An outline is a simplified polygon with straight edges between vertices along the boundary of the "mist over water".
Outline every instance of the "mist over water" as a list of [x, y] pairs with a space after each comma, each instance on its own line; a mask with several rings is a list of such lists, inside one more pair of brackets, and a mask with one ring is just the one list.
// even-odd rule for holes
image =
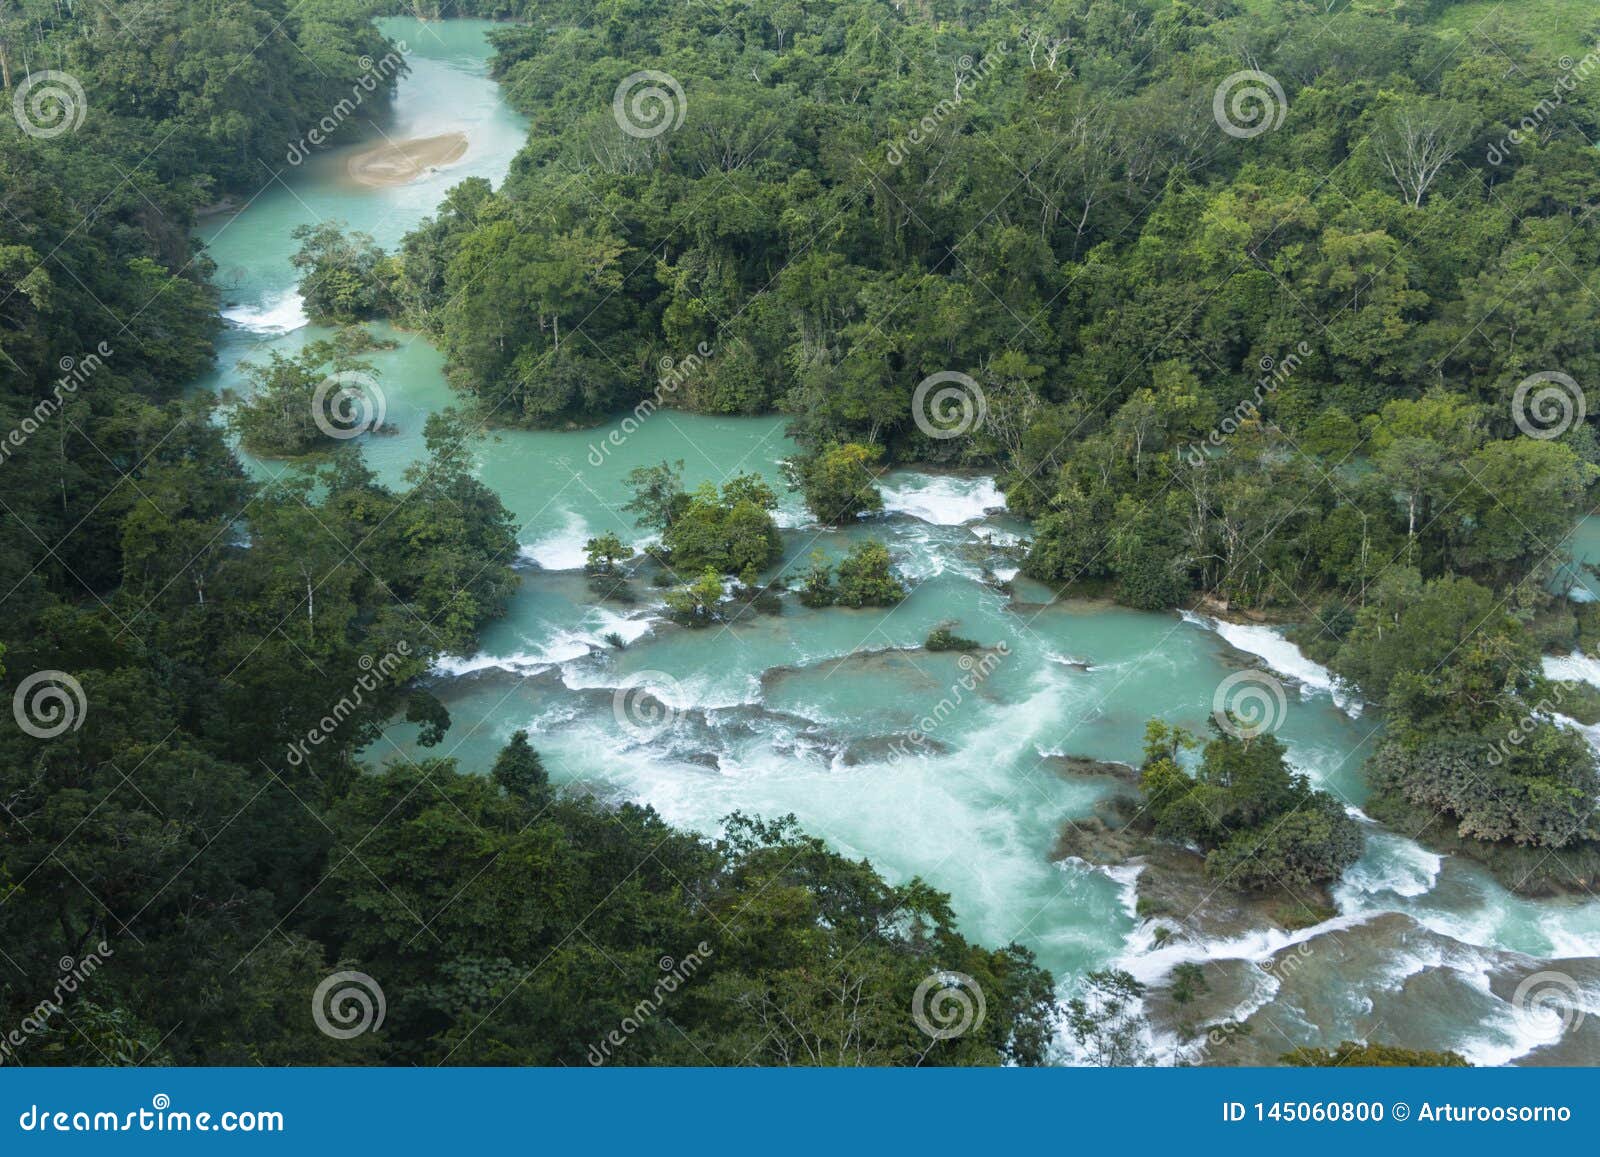
[[[654, 805], [668, 820], [712, 834], [730, 811], [796, 816], [806, 829], [900, 882], [919, 875], [950, 894], [965, 933], [988, 944], [1025, 943], [1071, 994], [1085, 970], [1118, 965], [1159, 989], [1177, 962], [1213, 961], [1238, 982], [1233, 1016], [1262, 1015], [1266, 1059], [1297, 1045], [1367, 1037], [1422, 1048], [1457, 1048], [1479, 1063], [1505, 1063], [1557, 1043], [1567, 1059], [1600, 1063], [1593, 1035], [1552, 1042], [1518, 1019], [1509, 1002], [1518, 976], [1557, 959], [1600, 1000], [1600, 904], [1518, 899], [1468, 862], [1437, 855], [1367, 819], [1367, 851], [1335, 891], [1338, 916], [1309, 929], [1158, 942], [1160, 923], [1137, 917], [1139, 869], [1051, 859], [1062, 825], [1092, 815], [1114, 782], [1067, 771], [1063, 756], [1136, 763], [1150, 717], [1204, 730], [1219, 683], [1242, 669], [1270, 667], [1286, 689], [1280, 735], [1297, 767], [1358, 811], [1366, 795], [1360, 768], [1380, 737], [1381, 718], [1273, 629], [1062, 600], [1017, 575], [1027, 523], [1005, 513], [1003, 496], [989, 477], [896, 470], [884, 479], [885, 512], [843, 530], [811, 526], [796, 495], [783, 494], [784, 582], [793, 587], [813, 550], [836, 558], [864, 536], [883, 540], [913, 593], [894, 610], [806, 609], [787, 597], [780, 612], [694, 632], [665, 622], [659, 590], [635, 579], [631, 601], [599, 601], [581, 572], [585, 540], [610, 530], [637, 546], [646, 538], [621, 509], [631, 468], [682, 459], [686, 485], [757, 471], [783, 492], [781, 461], [793, 451], [779, 418], [715, 418], [665, 410], [650, 417], [593, 465], [589, 449], [612, 431], [502, 432], [478, 446], [476, 471], [517, 516], [522, 584], [506, 616], [485, 630], [479, 652], [439, 663], [433, 685], [455, 722], [438, 748], [417, 749], [414, 728], [398, 723], [366, 753], [369, 761], [445, 756], [482, 771], [515, 729], [528, 728], [557, 782]], [[297, 349], [322, 332], [305, 324], [289, 260], [294, 226], [335, 217], [391, 246], [465, 176], [503, 177], [525, 133], [487, 76], [486, 22], [389, 20], [383, 27], [412, 48], [388, 132], [411, 137], [463, 130], [470, 146], [459, 163], [407, 186], [364, 189], [343, 179], [339, 149], [287, 172], [241, 214], [210, 220], [201, 231], [222, 273], [229, 326], [211, 388], [238, 387], [238, 360]], [[394, 433], [361, 441], [369, 464], [391, 484], [421, 455], [423, 419], [452, 400], [438, 352], [417, 336], [377, 326], [400, 345], [374, 355]], [[973, 658], [918, 650], [932, 628], [950, 623], [998, 656], [972, 687]], [[618, 707], [622, 700], [648, 708], [649, 726]], [[1189, 1046], [1165, 1037], [1154, 1043], [1171, 1059]]]

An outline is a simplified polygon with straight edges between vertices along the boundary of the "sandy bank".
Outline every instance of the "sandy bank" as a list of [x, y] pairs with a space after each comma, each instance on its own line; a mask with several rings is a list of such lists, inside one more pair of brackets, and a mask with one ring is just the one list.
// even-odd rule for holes
[[406, 184], [419, 178], [436, 168], [453, 163], [464, 155], [468, 146], [467, 136], [459, 131], [434, 136], [401, 141], [386, 141], [357, 153], [349, 158], [346, 168], [350, 179], [370, 187], [386, 187]]

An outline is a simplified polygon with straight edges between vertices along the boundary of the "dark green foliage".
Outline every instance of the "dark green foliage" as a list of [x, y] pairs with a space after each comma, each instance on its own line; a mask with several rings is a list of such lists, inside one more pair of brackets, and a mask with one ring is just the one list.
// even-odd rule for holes
[[[1055, 583], [1097, 583], [1134, 606], [1165, 609], [1205, 590], [1241, 606], [1326, 606], [1307, 646], [1386, 708], [1389, 731], [1374, 763], [1375, 812], [1449, 821], [1533, 870], [1556, 854], [1593, 865], [1596, 770], [1582, 738], [1551, 724], [1527, 624], [1600, 455], [1589, 423], [1548, 441], [1519, 434], [1510, 399], [1535, 368], [1600, 381], [1595, 102], [1568, 100], [1501, 165], [1488, 149], [1551, 90], [1556, 55], [1531, 53], [1514, 23], [1489, 42], [1434, 28], [1436, 5], [1346, 10], [1335, 37], [1308, 6], [1023, 5], [1015, 10], [892, 4], [619, 6], [474, 0], [473, 11], [538, 18], [497, 32], [496, 74], [534, 124], [505, 186], [463, 181], [390, 258], [328, 226], [307, 233], [300, 263], [312, 313], [338, 321], [392, 311], [441, 339], [454, 381], [499, 421], [530, 425], [592, 420], [651, 399], [717, 413], [790, 412], [808, 501], [838, 519], [878, 508], [860, 475], [883, 457], [992, 464], [1017, 513], [1040, 515], [1028, 573]], [[947, 898], [915, 880], [899, 887], [787, 826], [736, 819], [716, 843], [670, 829], [648, 810], [558, 797], [524, 735], [482, 776], [434, 760], [364, 775], [354, 757], [402, 713], [437, 743], [450, 714], [416, 682], [440, 655], [469, 652], [514, 585], [512, 517], [470, 471], [471, 421], [450, 412], [428, 420], [428, 460], [393, 489], [346, 452], [262, 486], [248, 478], [190, 385], [211, 363], [221, 293], [189, 232], [202, 206], [249, 197], [389, 48], [359, 2], [25, 3], [0, 10], [0, 73], [57, 64], [83, 80], [90, 111], [75, 133], [39, 140], [0, 114], [0, 429], [32, 429], [1, 467], [5, 688], [45, 668], [72, 671], [92, 705], [82, 727], [49, 740], [1, 730], [0, 1011], [19, 1024], [64, 956], [111, 943], [115, 963], [27, 1048], [24, 1063], [585, 1063], [661, 978], [660, 957], [705, 949], [703, 969], [608, 1060], [624, 1063], [1036, 1063], [1051, 1041], [1052, 984], [1024, 949], [981, 950], [956, 932]], [[1212, 740], [1191, 780], [1169, 735], [1150, 752], [1141, 781], [1161, 831], [1201, 845], [1218, 876], [1258, 887], [1325, 883], [1359, 851], [1353, 822], [1287, 767], [1275, 739]], [[771, 490], [748, 477], [690, 494], [667, 465], [638, 473], [634, 509], [690, 584], [668, 599], [691, 622], [720, 614], [722, 574], [754, 581], [779, 555]], [[230, 418], [249, 447], [288, 457], [331, 448], [308, 403], [346, 346], [262, 365]], [[1068, 1030], [1099, 1063], [1142, 1063], [1135, 979], [1096, 972], [1068, 1009]], [[1216, 135], [1208, 101], [1242, 50], [1286, 81], [1293, 111], [1281, 129], [1243, 144]], [[309, 987], [345, 961], [378, 976], [392, 1000], [383, 1032], [334, 1043], [305, 1016]], [[610, 112], [617, 78], [644, 67], [672, 71], [692, 95], [684, 126], [656, 139], [628, 137]], [[976, 978], [989, 1011], [977, 1032], [934, 1044], [905, 1015], [918, 984], [942, 969]], [[882, 546], [808, 576], [805, 599], [880, 606], [904, 596]], [[983, 393], [985, 418], [950, 440], [928, 435], [912, 397], [931, 373], [966, 373]], [[950, 62], [1013, 38], [1024, 21], [1036, 31], [973, 79], [931, 141], [906, 133], [949, 95]], [[1409, 112], [1457, 151], [1429, 188], [1393, 175]], [[1459, 1063], [1454, 1055], [1345, 1044], [1294, 1063]], [[1599, 611], [1578, 609], [1576, 642], [1589, 649]]]
[[1184, 962], [1174, 967], [1171, 976], [1171, 998], [1180, 1005], [1187, 1004], [1200, 994], [1209, 991], [1209, 986], [1206, 980], [1201, 966], [1193, 962]]
[[1146, 757], [1139, 784], [1157, 833], [1168, 839], [1197, 845], [1206, 852], [1206, 872], [1219, 880], [1248, 891], [1297, 893], [1335, 880], [1359, 858], [1364, 843], [1358, 826], [1335, 797], [1311, 787], [1306, 777], [1289, 769], [1283, 744], [1269, 733], [1244, 739], [1219, 726], [1205, 747], [1192, 779], [1177, 763], [1179, 753], [1197, 742], [1188, 733], [1153, 721], [1147, 730]]
[[673, 463], [662, 462], [657, 466], [636, 468], [628, 474], [627, 483], [635, 496], [621, 508], [625, 512], [634, 514], [636, 523], [641, 527], [663, 533], [681, 513], [688, 500], [682, 485], [683, 461]]
[[1392, 1045], [1346, 1041], [1331, 1050], [1308, 1047], [1297, 1048], [1281, 1056], [1280, 1060], [1284, 1065], [1307, 1067], [1471, 1067], [1467, 1059], [1452, 1051], [1434, 1051], [1410, 1049]]
[[817, 608], [833, 605], [837, 600], [837, 592], [834, 584], [832, 566], [821, 551], [812, 551], [810, 563], [803, 576], [799, 597], [802, 604], [808, 607]]
[[835, 568], [820, 551], [812, 553], [810, 564], [803, 577], [799, 597], [803, 605], [816, 608], [837, 605], [854, 608], [894, 606], [908, 595], [904, 584], [894, 575], [888, 549], [874, 540], [865, 540], [856, 544]]
[[1374, 790], [1397, 793], [1413, 806], [1453, 818], [1461, 835], [1483, 840], [1562, 849], [1600, 838], [1595, 802], [1600, 786], [1594, 751], [1580, 734], [1549, 719], [1553, 713], [1566, 713], [1563, 688], [1544, 680], [1530, 633], [1505, 609], [1504, 600], [1469, 580], [1449, 577], [1426, 582], [1402, 567], [1384, 577], [1331, 659], [1336, 672], [1387, 698], [1391, 720], [1389, 732], [1368, 766]]
[[293, 357], [270, 351], [266, 364], [243, 362], [239, 367], [249, 384], [245, 393], [237, 399], [227, 414], [229, 427], [250, 452], [265, 457], [296, 457], [337, 448], [353, 436], [361, 434], [379, 410], [376, 398], [381, 388], [371, 364], [358, 356], [375, 345], [365, 329], [342, 329], [335, 339], [314, 341]]
[[316, 224], [295, 227], [292, 236], [302, 244], [290, 261], [301, 273], [299, 288], [308, 315], [313, 321], [347, 323], [368, 319], [391, 311], [382, 283], [386, 259], [368, 234], [358, 232], [346, 235], [339, 222], [324, 221]]
[[[1023, 948], [983, 951], [956, 933], [946, 897], [917, 880], [891, 887], [864, 861], [849, 861], [796, 830], [791, 820], [768, 824], [735, 815], [719, 842], [672, 830], [651, 810], [627, 804], [611, 812], [586, 799], [502, 791], [496, 777], [460, 775], [448, 761], [396, 766], [357, 783], [330, 815], [338, 844], [360, 841], [363, 866], [348, 858], [312, 900], [314, 926], [339, 932], [335, 951], [382, 982], [389, 1013], [370, 1060], [398, 1064], [954, 1064], [1039, 1063], [1049, 1042], [1054, 1007], [1049, 980]], [[908, 1015], [918, 984], [939, 969], [967, 974], [982, 988], [987, 1007], [983, 1023], [964, 1036], [935, 1044]], [[617, 1045], [606, 1038], [627, 1020], [633, 1028]], [[678, 982], [663, 992], [664, 954]], [[421, 848], [428, 849], [425, 870], [415, 870]], [[318, 1055], [341, 1055], [324, 1039]], [[842, 1007], [836, 997], [841, 983], [851, 999]], [[420, 932], [418, 912], [435, 916]]]
[[[82, 725], [48, 739], [0, 728], [0, 1014], [14, 1027], [50, 992], [63, 958], [101, 954], [103, 966], [8, 1059], [27, 1064], [583, 1063], [660, 979], [659, 959], [709, 945], [706, 966], [616, 1059], [624, 1063], [1039, 1063], [1051, 1038], [1052, 983], [1023, 948], [983, 951], [956, 933], [947, 898], [916, 881], [897, 887], [785, 826], [735, 821], [719, 844], [671, 830], [649, 811], [555, 798], [539, 755], [520, 732], [484, 774], [464, 775], [442, 760], [367, 773], [356, 759], [398, 717], [418, 725], [424, 747], [444, 739], [451, 715], [421, 681], [440, 655], [469, 653], [515, 585], [516, 527], [504, 504], [471, 473], [477, 423], [451, 410], [427, 419], [425, 456], [392, 488], [367, 469], [357, 443], [260, 485], [245, 475], [207, 405], [182, 395], [210, 363], [219, 295], [189, 233], [198, 206], [259, 190], [285, 153], [389, 50], [362, 3], [273, 1], [57, 4], [0, 7], [0, 427], [27, 430], [0, 467], [7, 517], [0, 538], [5, 696], [32, 672], [63, 670], [82, 685]], [[527, 416], [608, 405], [607, 367], [567, 341], [573, 318], [615, 288], [617, 244], [581, 224], [526, 242], [535, 315], [504, 311], [550, 347], [520, 381]], [[247, 445], [285, 456], [332, 448], [309, 404], [322, 376], [357, 364], [370, 343], [349, 335], [265, 364], [231, 417]], [[301, 262], [312, 312], [333, 319], [373, 313], [377, 283], [392, 276], [364, 239], [310, 231]], [[464, 222], [488, 219], [486, 183], [466, 182], [404, 250], [403, 311], [413, 320], [443, 305]], [[20, 132], [6, 79], [22, 61], [71, 69], [89, 95], [83, 126], [51, 140]], [[382, 1031], [344, 1042], [319, 1032], [307, 1006], [316, 981], [347, 965], [375, 976], [391, 1002]], [[980, 1031], [936, 1045], [906, 1015], [917, 986], [934, 968], [964, 972], [983, 984], [989, 1013]], [[703, 535], [740, 570], [770, 558], [770, 491], [739, 478], [714, 497], [722, 531]], [[669, 498], [659, 523], [702, 513], [684, 496]], [[608, 541], [598, 560], [611, 567], [623, 556]], [[858, 1012], [840, 1018], [839, 983]], [[752, 310], [752, 342], [770, 337]]]
[[930, 632], [924, 643], [924, 648], [932, 652], [951, 651], [973, 651], [981, 649], [981, 643], [955, 634], [950, 626], [941, 625]]
[[634, 552], [613, 532], [609, 532], [589, 540], [585, 544], [587, 570], [592, 574], [609, 576], [616, 573], [618, 563], [632, 558]]
[[509, 797], [531, 802], [544, 792], [548, 784], [548, 774], [537, 751], [531, 747], [526, 730], [518, 730], [498, 756], [489, 776]]
[[748, 585], [754, 585], [760, 572], [781, 557], [782, 543], [771, 513], [778, 501], [771, 488], [756, 474], [739, 474], [726, 481], [720, 489], [707, 482], [690, 494], [683, 491], [680, 479], [681, 462], [675, 467], [663, 463], [659, 467], [634, 469], [628, 479], [636, 497], [623, 508], [635, 514], [640, 525], [661, 530], [667, 561], [681, 575], [709, 569], [716, 574], [738, 575]]
[[724, 589], [721, 576], [715, 568], [707, 567], [697, 579], [668, 591], [665, 598], [667, 608], [675, 620], [687, 626], [696, 627], [708, 626], [719, 618]]
[[882, 447], [853, 443], [834, 443], [790, 462], [790, 471], [794, 484], [803, 494], [808, 507], [819, 522], [825, 525], [837, 525], [853, 521], [861, 515], [883, 509], [883, 499], [877, 488], [875, 466], [882, 456]]
[[892, 606], [907, 596], [905, 585], [893, 574], [888, 549], [879, 542], [868, 540], [857, 544], [838, 564], [834, 598], [838, 605], [855, 608]]

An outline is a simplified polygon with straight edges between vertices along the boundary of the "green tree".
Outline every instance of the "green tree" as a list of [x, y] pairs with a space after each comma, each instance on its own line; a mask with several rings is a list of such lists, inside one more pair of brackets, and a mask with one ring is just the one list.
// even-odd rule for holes
[[789, 467], [794, 483], [803, 494], [807, 505], [819, 522], [825, 525], [838, 525], [853, 521], [863, 514], [881, 510], [884, 502], [876, 484], [877, 475], [874, 469], [882, 455], [882, 447], [853, 443], [835, 443], [791, 462]]
[[888, 550], [879, 542], [868, 540], [857, 544], [837, 566], [836, 603], [851, 608], [894, 606], [907, 596], [905, 585], [894, 575]]

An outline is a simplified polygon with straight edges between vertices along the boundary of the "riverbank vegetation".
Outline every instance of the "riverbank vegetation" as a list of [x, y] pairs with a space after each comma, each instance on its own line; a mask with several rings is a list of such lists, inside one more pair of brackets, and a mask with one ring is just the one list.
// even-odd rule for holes
[[[1520, 8], [1466, 22], [1467, 3], [1349, 5], [1115, 2], [1081, 5], [945, 6], [936, 18], [879, 0], [829, 5], [698, 4], [601, 29], [576, 6], [541, 6], [538, 21], [497, 34], [496, 74], [534, 127], [503, 189], [468, 183], [403, 245], [388, 290], [398, 309], [439, 337], [456, 383], [500, 423], [596, 422], [642, 398], [710, 413], [787, 412], [802, 449], [793, 473], [821, 522], [875, 510], [873, 476], [885, 465], [930, 461], [996, 470], [1012, 511], [1036, 518], [1024, 573], [1059, 588], [1108, 593], [1129, 606], [1162, 611], [1201, 599], [1301, 620], [1300, 643], [1385, 709], [1392, 726], [1372, 766], [1378, 797], [1442, 810], [1468, 839], [1587, 856], [1596, 845], [1594, 756], [1545, 711], [1537, 652], [1577, 633], [1564, 595], [1566, 538], [1600, 480], [1600, 448], [1581, 391], [1600, 379], [1600, 345], [1588, 316], [1600, 285], [1600, 230], [1590, 209], [1600, 190], [1600, 105], [1551, 38], [1588, 50], [1595, 38]], [[1395, 679], [1373, 640], [1425, 634], [1435, 613], [1455, 635]], [[693, 350], [711, 351], [695, 373], [663, 390], [650, 367]], [[617, 85], [642, 69], [656, 72], [648, 124]], [[1486, 656], [1472, 607], [1516, 662]], [[1243, 76], [1259, 106], [1245, 116], [1227, 98]], [[1511, 732], [1536, 737], [1493, 759]]]
[[1145, 760], [1138, 782], [1145, 806], [1137, 819], [1163, 838], [1204, 851], [1206, 874], [1245, 891], [1276, 893], [1301, 903], [1304, 894], [1332, 883], [1359, 858], [1364, 843], [1358, 825], [1331, 794], [1311, 788], [1306, 776], [1289, 769], [1284, 745], [1269, 733], [1254, 733], [1230, 716], [1204, 745], [1192, 774], [1180, 763], [1201, 741], [1188, 731], [1153, 719], [1146, 728]]

